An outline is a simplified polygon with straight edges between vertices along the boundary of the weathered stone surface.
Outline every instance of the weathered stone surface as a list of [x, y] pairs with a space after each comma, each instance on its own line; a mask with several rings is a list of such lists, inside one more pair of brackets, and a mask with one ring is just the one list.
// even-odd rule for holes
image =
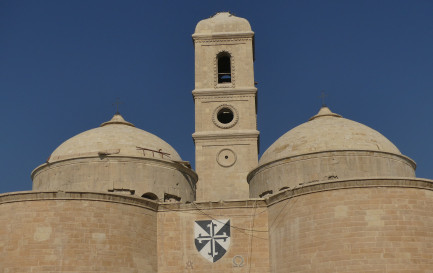
[[[400, 153], [392, 143], [379, 133], [361, 124], [345, 119], [324, 107], [310, 121], [291, 130], [272, 145], [258, 163], [257, 157], [256, 96], [253, 73], [253, 33], [247, 20], [225, 13], [220, 13], [199, 23], [193, 36], [196, 53], [196, 84], [193, 93], [196, 110], [196, 131], [193, 135], [196, 147], [196, 166], [200, 180], [196, 189], [197, 176], [169, 145], [157, 137], [138, 129], [118, 115], [98, 128], [87, 131], [68, 140], [55, 151], [47, 162], [33, 171], [34, 191], [0, 194], [0, 273], [54, 272], [73, 273], [104, 272], [137, 273], [218, 273], [222, 272], [245, 273], [253, 272], [278, 273], [364, 272], [433, 273], [433, 180], [415, 178], [415, 163]], [[217, 65], [220, 56], [232, 70], [219, 73]], [[231, 76], [230, 81], [221, 81], [220, 75]]]
[[[267, 227], [268, 223], [266, 204], [260, 200], [251, 200], [249, 201], [241, 201], [205, 203], [199, 203], [174, 207], [161, 205], [158, 214], [158, 272], [165, 273], [192, 272], [200, 272], [204, 273], [213, 272], [269, 272], [269, 251]], [[208, 220], [211, 219], [231, 219], [231, 244], [227, 252], [218, 262], [212, 263], [202, 257], [196, 249], [194, 243], [194, 222], [198, 220]]]
[[286, 158], [262, 165], [253, 170], [248, 176], [250, 188], [250, 197], [258, 197], [261, 193], [271, 190], [274, 194], [286, 188], [294, 188], [311, 183], [324, 182], [336, 180], [371, 178], [396, 178], [407, 177], [411, 178], [415, 177], [415, 170], [411, 160], [406, 157], [389, 153], [366, 151], [329, 151], [302, 155]]
[[[116, 114], [110, 121], [102, 123], [100, 127], [88, 130], [77, 135], [67, 140], [55, 149], [48, 160], [49, 164], [60, 160], [93, 156], [113, 155], [135, 157], [143, 157], [167, 159], [178, 161], [182, 160], [176, 151], [170, 145], [160, 138], [150, 133], [135, 127], [134, 125], [124, 120], [120, 114]], [[156, 152], [148, 151], [142, 151], [136, 147], [145, 148], [151, 150], [160, 151], [169, 155]]]
[[273, 143], [264, 153], [260, 160], [260, 165], [268, 163], [284, 158], [289, 158], [294, 156], [327, 151], [343, 151], [347, 150], [364, 151], [375, 151], [400, 155], [401, 154], [397, 147], [381, 134], [365, 125], [359, 123], [342, 117], [340, 115], [333, 113], [326, 107], [322, 107], [318, 114], [312, 117], [309, 121], [298, 126], [290, 130]]
[[[246, 179], [248, 172], [256, 166], [258, 161], [258, 136], [256, 114], [256, 98], [257, 90], [254, 83], [253, 54], [253, 33], [247, 20], [235, 16], [224, 11], [199, 22], [193, 35], [195, 51], [195, 89], [193, 93], [195, 105], [195, 132], [193, 136], [196, 149], [196, 169], [199, 179], [197, 186], [197, 200], [202, 201], [209, 200], [213, 201], [248, 198], [248, 185]], [[230, 80], [223, 82], [219, 82], [219, 69], [218, 64], [220, 55], [228, 56]], [[232, 113], [232, 119], [228, 122], [221, 122], [218, 118], [218, 114], [221, 109], [226, 109]]]
[[312, 117], [309, 121], [294, 128], [283, 135], [267, 149], [261, 158], [257, 167], [249, 173], [248, 178], [250, 189], [250, 197], [258, 197], [268, 192], [278, 193], [281, 189], [297, 187], [304, 184], [342, 179], [393, 177], [415, 177], [415, 162], [402, 154], [391, 142], [378, 132], [362, 124], [343, 118], [339, 115], [331, 112], [328, 107], [322, 107], [318, 114]]
[[233, 15], [228, 12], [218, 12], [213, 16], [207, 19], [201, 20], [197, 25], [193, 36], [206, 35], [213, 35], [223, 33], [252, 33], [251, 27], [249, 23], [246, 19], [238, 17]]
[[195, 185], [197, 181], [197, 176], [187, 163], [182, 161], [180, 157], [172, 147], [157, 136], [137, 128], [123, 118], [117, 113], [110, 121], [103, 123], [100, 127], [86, 131], [71, 138], [59, 146], [52, 154], [46, 163], [38, 167], [32, 172], [33, 190], [51, 191], [49, 190], [115, 192], [139, 196], [148, 193], [155, 195], [157, 199], [164, 201], [164, 195], [168, 194], [180, 198], [183, 202], [195, 200]]
[[46, 191], [54, 190], [73, 191], [78, 191], [115, 192], [138, 196], [142, 195], [149, 192], [155, 194], [159, 200], [164, 201], [164, 194], [172, 194], [180, 197], [183, 202], [195, 200], [195, 185], [197, 178], [196, 174], [190, 169], [178, 163], [166, 160], [143, 158], [139, 158], [112, 156], [108, 156], [103, 158], [96, 157], [80, 158], [54, 162], [55, 163], [43, 165], [40, 169], [36, 169], [33, 174], [33, 190]]
[[131, 198], [97, 194], [43, 193], [29, 193], [5, 195], [0, 195], [0, 271], [5, 273], [16, 272], [122, 272], [157, 272], [157, 220], [156, 211], [147, 206], [145, 201], [139, 202], [135, 205]]
[[358, 188], [316, 192], [311, 194], [301, 195], [275, 203], [269, 207], [269, 221], [271, 272], [397, 272], [432, 272], [433, 266], [433, 215], [431, 211], [433, 204], [433, 191], [421, 189], [389, 187], [375, 188]]

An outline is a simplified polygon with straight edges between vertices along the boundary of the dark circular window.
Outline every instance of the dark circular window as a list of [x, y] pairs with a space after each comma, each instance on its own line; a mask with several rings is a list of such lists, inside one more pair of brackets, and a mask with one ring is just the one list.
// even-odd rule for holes
[[217, 116], [218, 121], [224, 124], [228, 124], [229, 123], [233, 120], [234, 116], [233, 112], [231, 109], [224, 107], [218, 111]]
[[226, 104], [222, 104], [215, 109], [212, 115], [212, 120], [215, 125], [220, 128], [225, 129], [233, 127], [238, 122], [239, 116], [237, 111], [236, 108], [231, 105]]

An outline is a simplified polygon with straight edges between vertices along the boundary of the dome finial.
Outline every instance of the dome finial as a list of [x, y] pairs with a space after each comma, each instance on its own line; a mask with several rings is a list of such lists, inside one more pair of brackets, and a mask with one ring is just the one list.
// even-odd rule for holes
[[322, 107], [326, 107], [325, 100], [325, 99], [328, 95], [325, 94], [324, 90], [321, 91], [321, 96], [320, 96], [322, 100]]
[[342, 116], [338, 114], [334, 113], [326, 106], [323, 106], [322, 104], [322, 106], [317, 114], [309, 119], [309, 121], [320, 117], [329, 116], [341, 118]]
[[122, 103], [119, 98], [116, 98], [116, 99], [115, 103], [111, 104], [114, 106], [116, 106], [116, 110], [115, 115], [120, 115], [119, 109], [119, 105], [122, 104]]
[[328, 95], [322, 89], [321, 94], [321, 96], [320, 97], [322, 101], [322, 104], [320, 109], [318, 113], [314, 116], [309, 119], [309, 121], [310, 121], [316, 118], [325, 116], [342, 117], [341, 115], [334, 113], [326, 106], [325, 99]]
[[228, 14], [229, 18], [231, 16], [235, 16], [235, 14], [229, 11], [219, 11], [217, 12], [213, 15], [208, 18], [212, 18], [218, 15], [219, 14]]
[[103, 123], [99, 126], [101, 127], [112, 124], [121, 124], [129, 126], [135, 127], [134, 124], [131, 123], [126, 121], [120, 114], [119, 112], [116, 112], [112, 119], [109, 121]]

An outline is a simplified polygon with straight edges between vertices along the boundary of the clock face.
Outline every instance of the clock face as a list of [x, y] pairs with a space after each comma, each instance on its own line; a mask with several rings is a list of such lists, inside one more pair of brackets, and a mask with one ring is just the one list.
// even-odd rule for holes
[[237, 159], [236, 154], [230, 149], [222, 149], [217, 155], [217, 161], [220, 166], [225, 167], [229, 167], [234, 165]]

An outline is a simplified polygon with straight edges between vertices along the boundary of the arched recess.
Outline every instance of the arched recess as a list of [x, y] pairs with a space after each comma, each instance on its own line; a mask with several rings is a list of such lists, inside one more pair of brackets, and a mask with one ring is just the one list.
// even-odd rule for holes
[[145, 193], [140, 197], [152, 200], [158, 201], [159, 199], [157, 195], [151, 192], [146, 192], [148, 193]]

